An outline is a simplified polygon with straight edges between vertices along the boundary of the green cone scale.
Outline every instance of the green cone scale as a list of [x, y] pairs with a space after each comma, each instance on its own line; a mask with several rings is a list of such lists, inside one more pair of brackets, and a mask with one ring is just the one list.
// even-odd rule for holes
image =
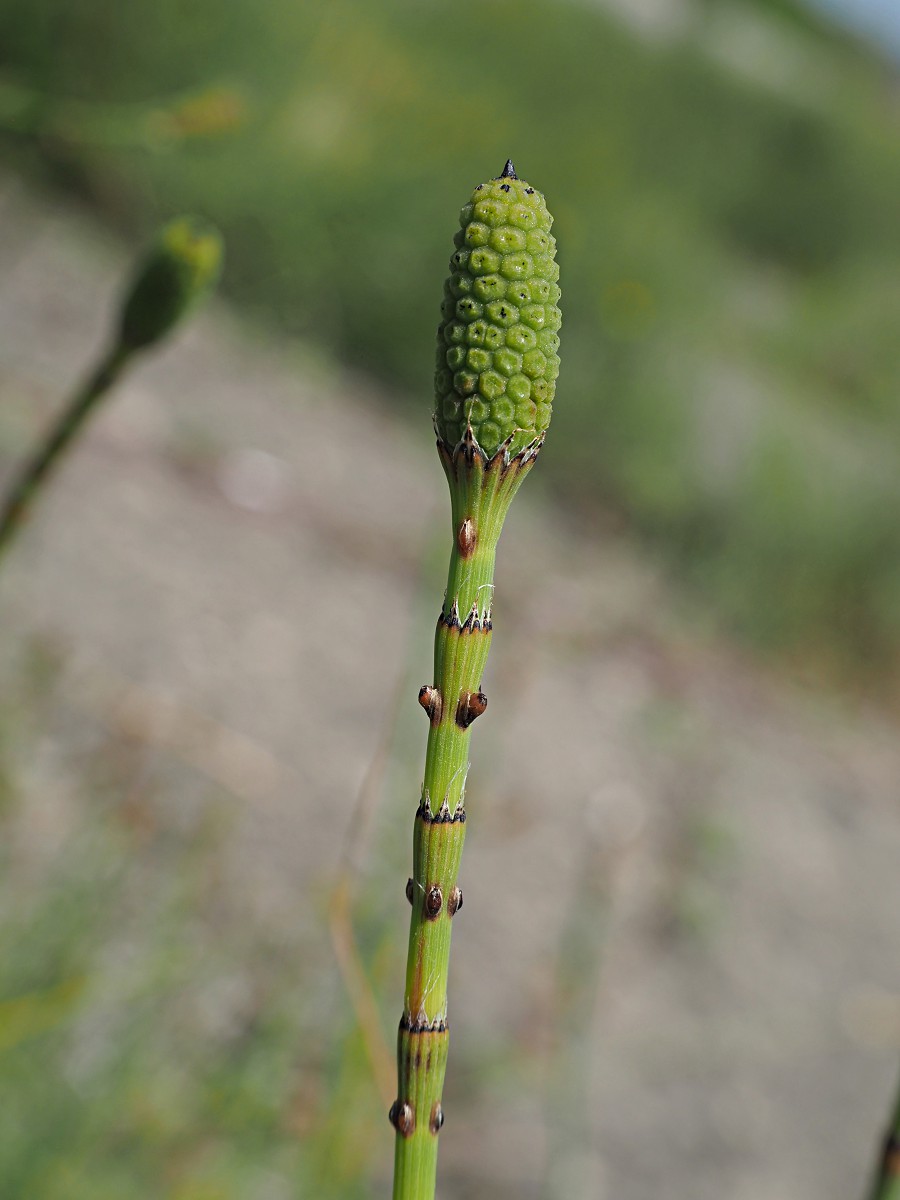
[[545, 433], [549, 423], [559, 364], [560, 295], [552, 223], [543, 195], [527, 182], [517, 178], [510, 161], [500, 177], [477, 186], [460, 214], [460, 230], [455, 237], [439, 326], [435, 381], [436, 397], [435, 427], [440, 438], [451, 448], [461, 440], [469, 426], [488, 459], [502, 447], [512, 456]]

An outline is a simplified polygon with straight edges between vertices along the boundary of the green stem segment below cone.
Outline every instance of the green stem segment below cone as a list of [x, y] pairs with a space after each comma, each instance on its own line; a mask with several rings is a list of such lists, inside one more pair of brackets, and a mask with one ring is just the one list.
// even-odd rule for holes
[[499, 535], [511, 500], [539, 452], [540, 439], [510, 459], [502, 452], [487, 460], [470, 431], [453, 451], [442, 441], [438, 443], [452, 498], [453, 543], [446, 596], [436, 629], [434, 683], [421, 688], [420, 701], [430, 720], [423, 793], [415, 818], [413, 875], [406, 890], [412, 906], [404, 1011], [398, 1035], [398, 1098], [390, 1112], [396, 1135], [394, 1200], [431, 1200], [435, 1187], [438, 1137], [443, 1120], [441, 1099], [448, 1049], [447, 990], [451, 925], [463, 902], [457, 880], [466, 826], [465, 788], [471, 724], [487, 707], [481, 684], [491, 640], [494, 562]]
[[398, 1036], [398, 1094], [389, 1114], [396, 1131], [394, 1200], [433, 1200], [439, 1131], [443, 1123], [442, 1094], [448, 1047], [447, 990], [451, 925], [463, 902], [457, 880], [466, 828], [465, 791], [471, 724], [487, 707], [481, 683], [491, 642], [495, 558], [498, 540], [511, 501], [539, 453], [549, 420], [558, 366], [559, 292], [550, 217], [541, 193], [517, 177], [510, 161], [499, 178], [478, 186], [461, 212], [438, 331], [435, 424], [440, 454], [451, 492], [453, 542], [446, 595], [435, 633], [434, 681], [421, 689], [419, 699], [430, 720], [422, 796], [415, 816], [413, 874], [406, 891], [412, 907], [404, 1008]]
[[900, 1091], [894, 1104], [890, 1125], [884, 1139], [877, 1172], [868, 1195], [868, 1200], [900, 1200]]

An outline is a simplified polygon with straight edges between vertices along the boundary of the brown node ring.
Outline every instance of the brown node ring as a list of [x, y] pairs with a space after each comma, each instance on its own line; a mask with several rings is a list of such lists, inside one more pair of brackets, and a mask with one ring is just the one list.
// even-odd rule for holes
[[419, 705], [424, 709], [432, 724], [438, 724], [441, 718], [442, 710], [442, 699], [440, 691], [436, 687], [429, 685], [424, 685], [419, 689], [418, 698]]
[[464, 693], [461, 697], [457, 708], [455, 720], [457, 725], [462, 729], [467, 729], [477, 717], [483, 714], [487, 706], [487, 697], [482, 691], [471, 693]]
[[428, 891], [425, 898], [425, 915], [430, 920], [436, 919], [440, 914], [443, 904], [443, 895], [440, 887], [435, 884]]
[[399, 1134], [405, 1138], [409, 1137], [415, 1130], [415, 1115], [410, 1103], [396, 1099], [389, 1112], [389, 1120]]
[[457, 533], [457, 544], [460, 555], [464, 559], [470, 557], [476, 548], [477, 540], [477, 533], [473, 521], [469, 518], [462, 520]]
[[448, 901], [448, 915], [452, 918], [463, 905], [463, 894], [461, 890], [458, 886], [454, 886], [450, 894]]

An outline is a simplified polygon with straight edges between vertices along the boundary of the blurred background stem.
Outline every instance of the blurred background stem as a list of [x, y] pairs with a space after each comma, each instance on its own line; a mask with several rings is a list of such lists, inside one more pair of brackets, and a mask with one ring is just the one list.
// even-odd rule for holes
[[141, 260], [123, 297], [117, 317], [114, 341], [84, 385], [76, 393], [12, 482], [0, 506], [0, 557], [9, 546], [31, 506], [92, 413], [114, 385], [133, 356], [167, 338], [189, 312], [216, 285], [221, 268], [223, 248], [217, 231], [198, 218], [184, 216], [172, 219], [158, 231], [156, 239]]
[[4, 554], [23, 522], [32, 503], [64, 452], [76, 437], [88, 416], [118, 379], [130, 356], [130, 350], [117, 346], [107, 353], [87, 381], [76, 393], [58, 420], [13, 480], [0, 506], [0, 558]]

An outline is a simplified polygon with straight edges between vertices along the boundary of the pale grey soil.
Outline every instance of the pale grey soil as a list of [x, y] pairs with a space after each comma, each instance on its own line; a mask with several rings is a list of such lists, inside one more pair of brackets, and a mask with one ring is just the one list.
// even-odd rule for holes
[[[819, 1200], [859, 1196], [900, 1062], [900, 759], [895, 728], [879, 714], [779, 684], [744, 653], [714, 640], [639, 550], [619, 538], [573, 530], [530, 481], [512, 514], [501, 549], [488, 712], [475, 731], [461, 922], [454, 940], [451, 1004], [453, 1047], [442, 1147], [443, 1199], [556, 1196], [571, 1200]], [[189, 805], [193, 775], [215, 780], [235, 812], [229, 863], [240, 904], [313, 943], [336, 991], [320, 899], [332, 878], [354, 797], [390, 723], [395, 694], [405, 680], [390, 785], [374, 815], [374, 844], [400, 846], [388, 872], [367, 868], [380, 888], [393, 878], [398, 962], [405, 935], [404, 867], [426, 731], [414, 695], [426, 678], [447, 521], [443, 479], [430, 442], [427, 394], [418, 429], [400, 425], [375, 391], [290, 347], [262, 345], [222, 309], [212, 309], [161, 355], [137, 368], [73, 455], [0, 574], [3, 663], [30, 637], [59, 647], [61, 701], [81, 719], [134, 730], [168, 760]], [[6, 179], [0, 185], [0, 447], [8, 461], [41, 426], [100, 341], [123, 260], [93, 229]], [[64, 838], [75, 816], [52, 770], [57, 744], [17, 769], [33, 808], [33, 846]], [[520, 1046], [525, 1067], [485, 1081], [477, 1062], [497, 1044]], [[555, 1051], [550, 1028], [564, 1023], [575, 1039]], [[382, 1174], [389, 1170], [390, 1132], [385, 1121]]]

